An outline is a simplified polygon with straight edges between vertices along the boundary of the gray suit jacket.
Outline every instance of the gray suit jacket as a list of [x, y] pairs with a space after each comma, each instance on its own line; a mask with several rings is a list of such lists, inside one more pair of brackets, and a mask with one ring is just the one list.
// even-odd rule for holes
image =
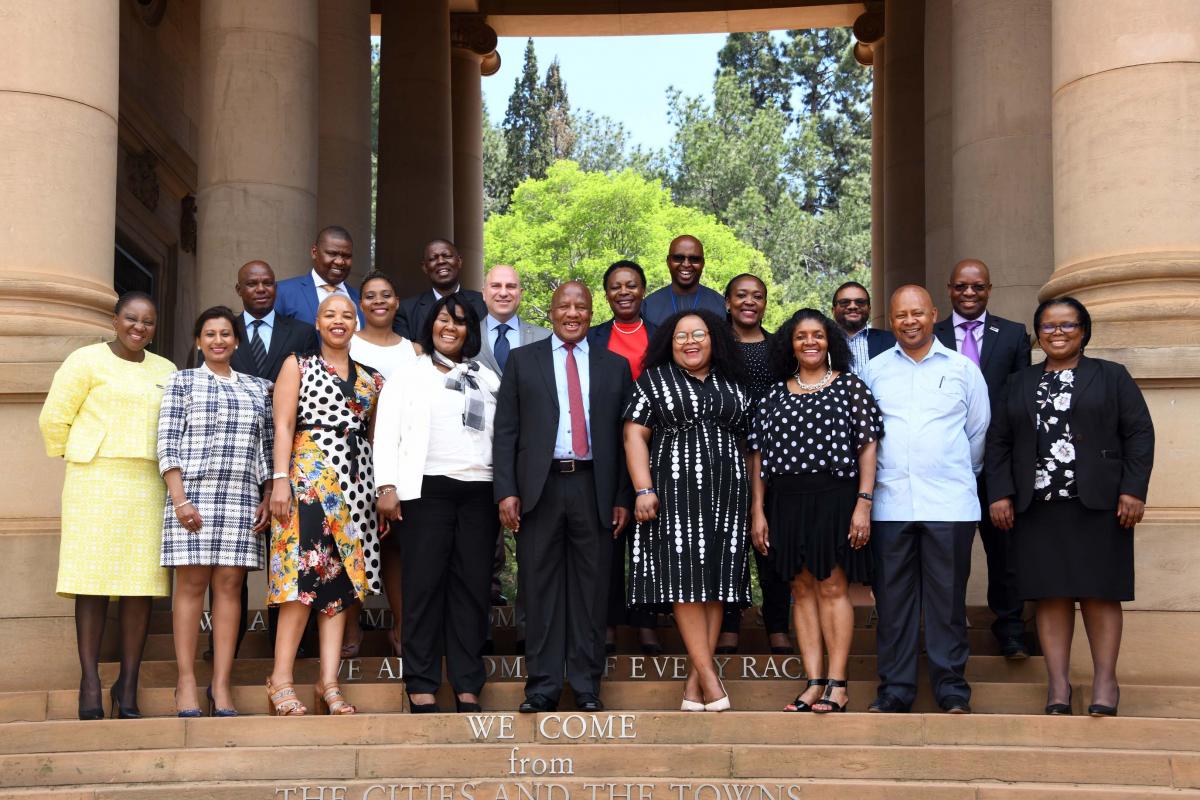
[[[480, 323], [482, 344], [480, 352], [477, 358], [481, 363], [488, 367], [498, 375], [502, 374], [501, 370], [493, 352], [489, 339], [486, 316]], [[551, 336], [551, 331], [526, 321], [518, 316], [520, 332], [519, 346], [524, 346]]]

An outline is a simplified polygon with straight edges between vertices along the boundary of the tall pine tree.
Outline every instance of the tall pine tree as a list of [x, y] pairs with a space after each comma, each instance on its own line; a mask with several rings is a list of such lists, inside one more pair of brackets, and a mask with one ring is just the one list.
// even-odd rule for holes
[[761, 109], [772, 103], [785, 112], [791, 112], [791, 84], [784, 59], [784, 47], [773, 38], [769, 31], [744, 33], [731, 33], [718, 54], [718, 76], [725, 70], [731, 71], [738, 83], [746, 87], [755, 108]]
[[576, 136], [573, 130], [568, 96], [565, 83], [562, 78], [559, 63], [556, 57], [552, 62], [547, 71], [544, 84], [543, 95], [546, 109], [547, 133], [553, 160], [573, 159]]
[[517, 79], [509, 101], [503, 124], [506, 156], [500, 211], [507, 208], [513, 189], [527, 177], [542, 178], [554, 158], [548, 133], [549, 125], [544, 89], [541, 85], [533, 41], [531, 37], [527, 42], [522, 73]]

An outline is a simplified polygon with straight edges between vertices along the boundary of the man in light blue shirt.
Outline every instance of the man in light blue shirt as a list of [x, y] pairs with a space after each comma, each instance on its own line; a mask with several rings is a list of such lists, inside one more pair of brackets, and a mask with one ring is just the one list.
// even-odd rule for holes
[[926, 289], [912, 285], [899, 288], [892, 296], [888, 315], [898, 344], [870, 360], [868, 383], [884, 415], [885, 437], [880, 441], [872, 513], [872, 535], [876, 580], [874, 589], [879, 619], [877, 638], [880, 685], [871, 712], [907, 712], [916, 696], [919, 627], [922, 616], [933, 692], [941, 708], [951, 713], [969, 713], [970, 687], [963, 674], [969, 653], [966, 623], [965, 597], [974, 533], [979, 517], [976, 477], [981, 468], [990, 411], [986, 382], [973, 362], [938, 342], [932, 332], [938, 314]]

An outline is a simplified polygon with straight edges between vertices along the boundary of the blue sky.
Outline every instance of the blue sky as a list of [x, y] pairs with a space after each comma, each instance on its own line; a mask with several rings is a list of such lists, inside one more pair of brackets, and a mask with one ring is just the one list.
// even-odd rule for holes
[[[573, 112], [584, 109], [622, 121], [631, 136], [631, 143], [653, 148], [665, 148], [670, 142], [672, 130], [667, 119], [666, 91], [671, 85], [690, 96], [701, 95], [710, 96], [719, 50], [727, 37], [724, 33], [666, 36], [566, 37], [537, 38], [534, 42], [539, 71], [542, 76], [553, 59], [558, 58]], [[496, 124], [503, 120], [509, 97], [523, 66], [526, 38], [500, 38], [498, 49], [502, 62], [500, 73], [483, 79], [483, 91], [490, 117]]]

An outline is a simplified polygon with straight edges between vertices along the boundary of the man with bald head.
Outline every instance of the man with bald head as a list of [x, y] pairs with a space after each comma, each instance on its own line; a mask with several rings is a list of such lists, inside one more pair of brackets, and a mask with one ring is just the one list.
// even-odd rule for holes
[[433, 239], [424, 247], [420, 264], [420, 268], [429, 282], [430, 288], [401, 301], [393, 325], [394, 332], [415, 341], [420, 338], [430, 309], [439, 299], [447, 294], [456, 293], [483, 319], [487, 312], [482, 295], [478, 291], [462, 288], [460, 281], [462, 260], [454, 243], [446, 239]]
[[[935, 325], [934, 334], [945, 347], [956, 350], [977, 364], [983, 375], [991, 397], [997, 397], [1011, 374], [1021, 371], [1031, 363], [1030, 337], [1022, 324], [991, 314], [987, 309], [991, 286], [989, 270], [985, 263], [977, 259], [965, 259], [955, 266], [947, 284], [952, 313]], [[1011, 537], [991, 524], [984, 478], [981, 472], [977, 488], [981, 507], [980, 534], [986, 552], [988, 569], [988, 605], [996, 616], [991, 628], [1003, 655], [1012, 660], [1027, 659], [1028, 653], [1024, 640], [1023, 603], [1016, 589], [1016, 578], [1008, 557]]]
[[234, 351], [230, 364], [235, 371], [274, 381], [286, 357], [294, 352], [306, 352], [316, 347], [317, 339], [314, 326], [276, 312], [275, 307], [277, 286], [273, 269], [265, 261], [253, 260], [239, 268], [235, 289], [243, 305], [243, 312], [234, 321], [242, 345]]
[[517, 545], [518, 583], [526, 614], [525, 662], [527, 675], [522, 713], [556, 711], [565, 676], [573, 689], [576, 708], [589, 713], [604, 710], [598, 694], [604, 669], [608, 582], [613, 542], [627, 523], [633, 495], [624, 462], [622, 413], [633, 384], [628, 361], [605, 348], [590, 346], [587, 336], [592, 316], [592, 298], [586, 285], [570, 280], [556, 288], [551, 303], [552, 336], [510, 352], [498, 394], [493, 441], [493, 484], [502, 524], [514, 532]]
[[702, 285], [701, 280], [705, 264], [704, 246], [695, 236], [681, 235], [672, 240], [668, 249], [667, 264], [671, 277], [671, 283], [647, 296], [642, 303], [642, 317], [656, 327], [677, 311], [701, 309], [706, 309], [724, 318], [726, 314], [725, 300], [722, 294]]
[[990, 409], [986, 385], [975, 363], [936, 340], [932, 331], [938, 314], [929, 294], [923, 287], [908, 285], [897, 289], [890, 300], [889, 319], [898, 344], [870, 360], [867, 382], [884, 415], [884, 435], [877, 450], [877, 469], [872, 501], [872, 532], [875, 579], [873, 586], [879, 618], [877, 633], [879, 688], [870, 712], [908, 712], [916, 696], [920, 629], [922, 617], [933, 693], [943, 711], [969, 714], [970, 689], [964, 674], [968, 655], [965, 598], [975, 528], [980, 516], [975, 480], [981, 469]]

